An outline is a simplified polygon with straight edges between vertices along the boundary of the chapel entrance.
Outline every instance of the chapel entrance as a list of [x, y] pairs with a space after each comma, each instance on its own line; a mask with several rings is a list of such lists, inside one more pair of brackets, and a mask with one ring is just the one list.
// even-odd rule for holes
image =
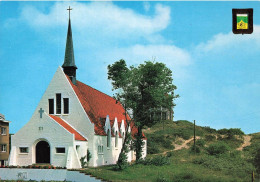
[[45, 141], [41, 141], [37, 143], [36, 146], [36, 163], [50, 163], [50, 148], [49, 144]]

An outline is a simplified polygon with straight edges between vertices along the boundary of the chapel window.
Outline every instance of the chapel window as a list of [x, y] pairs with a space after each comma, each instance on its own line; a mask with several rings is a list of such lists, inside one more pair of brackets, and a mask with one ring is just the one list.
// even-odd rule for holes
[[65, 153], [65, 147], [56, 147], [56, 153]]
[[56, 95], [56, 114], [61, 114], [61, 94], [59, 93], [57, 94]]
[[64, 114], [69, 114], [69, 98], [63, 98], [64, 112]]
[[29, 152], [28, 147], [20, 147], [20, 153], [28, 153]]
[[116, 130], [115, 143], [115, 147], [118, 147], [118, 132]]
[[107, 131], [107, 148], [111, 147], [110, 146], [111, 134], [109, 128]]
[[1, 127], [1, 135], [6, 135], [6, 128], [5, 127]]
[[54, 99], [49, 99], [49, 114], [54, 114]]

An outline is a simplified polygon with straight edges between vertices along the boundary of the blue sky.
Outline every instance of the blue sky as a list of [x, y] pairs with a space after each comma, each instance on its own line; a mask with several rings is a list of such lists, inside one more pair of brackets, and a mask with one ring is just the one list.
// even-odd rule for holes
[[[9, 132], [14, 133], [28, 122], [55, 72], [58, 67], [62, 65], [64, 58], [68, 18], [67, 9], [70, 5], [73, 9], [71, 13], [75, 58], [77, 68], [77, 79], [106, 93], [112, 95], [111, 85], [107, 78], [107, 65], [124, 58], [128, 65], [137, 65], [147, 60], [154, 60], [165, 63], [174, 73], [174, 83], [178, 88], [176, 92], [181, 96], [176, 102], [175, 113], [175, 120], [183, 119], [196, 120], [198, 125], [209, 126], [217, 129], [224, 128], [240, 128], [247, 133], [260, 132], [260, 65], [259, 61], [260, 53], [260, 2], [153, 2], [52, 2], [6, 2], [0, 1], [0, 56], [1, 70], [0, 105], [0, 113], [4, 114], [7, 120], [12, 121]], [[232, 30], [232, 8], [254, 8], [254, 32], [250, 35], [233, 35]]]

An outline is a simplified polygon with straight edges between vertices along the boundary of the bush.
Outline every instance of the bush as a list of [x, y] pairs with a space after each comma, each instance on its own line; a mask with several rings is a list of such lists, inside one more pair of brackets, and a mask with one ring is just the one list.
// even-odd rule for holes
[[210, 145], [208, 146], [210, 147], [206, 148], [206, 149], [208, 153], [208, 154], [212, 155], [216, 155], [223, 154], [230, 150], [228, 145], [223, 142], [216, 142], [218, 143], [214, 143]]
[[197, 145], [195, 148], [193, 144], [191, 148], [190, 147], [190, 152], [195, 153], [200, 153], [200, 149]]
[[204, 147], [205, 143], [205, 140], [201, 139], [200, 139], [196, 141], [196, 145], [200, 147]]
[[169, 139], [165, 139], [163, 140], [162, 141], [162, 146], [167, 149], [173, 149], [176, 148], [172, 145], [172, 141]]
[[205, 131], [209, 132], [210, 133], [215, 133], [216, 131], [217, 130], [209, 127], [210, 126], [207, 126], [203, 127]]
[[211, 141], [216, 140], [216, 137], [213, 135], [205, 135], [205, 140], [207, 141]]
[[224, 135], [229, 135], [227, 136], [231, 138], [235, 135], [239, 135], [240, 136], [244, 135], [244, 132], [239, 128], [232, 128], [228, 129], [224, 128], [225, 129], [221, 129], [217, 131], [218, 133]]
[[170, 164], [169, 159], [170, 158], [163, 156], [160, 155], [156, 156], [152, 158], [146, 158], [145, 160], [141, 160], [139, 163], [146, 165], [150, 165], [161, 166]]
[[173, 156], [174, 152], [170, 151], [172, 152], [167, 152], [166, 155], [168, 158]]

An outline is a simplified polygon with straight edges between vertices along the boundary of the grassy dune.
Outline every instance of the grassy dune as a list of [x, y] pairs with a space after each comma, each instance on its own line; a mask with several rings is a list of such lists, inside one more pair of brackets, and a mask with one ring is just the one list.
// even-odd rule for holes
[[[95, 168], [89, 168], [85, 170], [85, 173], [107, 180], [112, 181], [183, 181], [200, 181], [204, 182], [209, 181], [251, 181], [252, 171], [256, 171], [253, 162], [253, 158], [256, 152], [256, 149], [260, 148], [260, 133], [252, 134], [250, 136], [250, 143], [249, 147], [244, 144], [244, 133], [238, 129], [233, 129], [229, 130], [225, 129], [221, 130], [217, 130], [207, 127], [196, 126], [196, 135], [199, 139], [196, 140], [197, 146], [196, 153], [192, 150], [193, 140], [188, 143], [186, 142], [193, 137], [193, 123], [186, 121], [179, 121], [175, 122], [169, 121], [163, 121], [165, 122], [158, 123], [151, 128], [146, 128], [144, 131], [148, 139], [148, 153], [147, 160], [142, 162], [139, 164], [133, 164], [123, 171], [116, 171], [114, 166], [107, 166]], [[255, 181], [260, 181], [260, 175], [255, 173]], [[245, 147], [240, 150], [237, 150], [243, 145]]]

